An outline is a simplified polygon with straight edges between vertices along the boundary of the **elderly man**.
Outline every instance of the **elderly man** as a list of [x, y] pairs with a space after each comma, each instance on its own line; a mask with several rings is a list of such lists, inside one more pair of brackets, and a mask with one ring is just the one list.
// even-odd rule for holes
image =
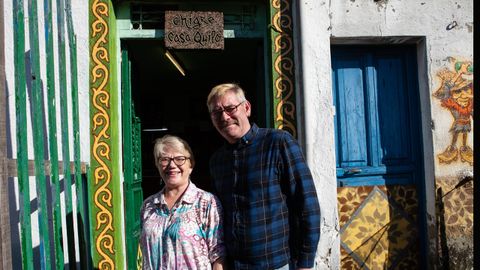
[[207, 98], [207, 104], [213, 124], [217, 130], [228, 142], [214, 153], [210, 161], [210, 170], [214, 183], [214, 192], [219, 198], [224, 208], [224, 231], [230, 267], [237, 269], [292, 269], [313, 268], [320, 232], [320, 208], [313, 180], [298, 143], [288, 132], [276, 129], [259, 128], [255, 123], [250, 124], [251, 106], [243, 91], [237, 84], [222, 84], [213, 88]]

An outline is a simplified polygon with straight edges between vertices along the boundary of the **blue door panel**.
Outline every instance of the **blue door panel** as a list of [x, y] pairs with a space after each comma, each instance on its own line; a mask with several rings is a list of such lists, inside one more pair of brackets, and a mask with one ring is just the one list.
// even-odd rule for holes
[[[357, 67], [363, 63], [356, 61], [352, 61], [349, 59], [339, 59], [338, 63], [342, 68], [338, 70], [338, 99], [337, 97], [339, 109], [345, 113], [339, 116], [337, 126], [339, 128], [338, 140], [341, 146], [337, 150], [337, 162], [341, 167], [356, 166], [366, 166], [368, 162], [367, 140], [365, 112], [365, 103], [356, 101], [365, 99], [365, 94], [363, 82], [363, 70]], [[355, 136], [350, 135], [355, 134]]]
[[413, 113], [415, 107], [418, 103], [415, 72], [415, 51], [410, 48], [397, 47], [393, 49], [387, 47], [335, 46], [332, 49], [332, 69], [334, 97], [334, 104], [336, 108], [335, 122], [337, 165], [337, 173], [338, 183], [341, 187], [346, 185], [405, 184], [414, 183], [417, 170], [416, 161], [418, 160], [419, 136], [418, 114]]
[[408, 114], [408, 101], [407, 103], [408, 93], [407, 88], [404, 82], [406, 78], [404, 71], [404, 66], [400, 57], [396, 55], [379, 56], [376, 63], [377, 71], [377, 88], [378, 101], [379, 141], [380, 147], [379, 158], [382, 164], [389, 165], [402, 164], [408, 161], [411, 154], [410, 149], [411, 143], [409, 135], [410, 124]]
[[404, 184], [411, 181], [413, 175], [409, 173], [405, 174], [384, 174], [364, 176], [357, 176], [353, 178], [348, 179], [344, 178], [339, 179], [339, 186], [360, 186], [383, 185], [397, 185]]

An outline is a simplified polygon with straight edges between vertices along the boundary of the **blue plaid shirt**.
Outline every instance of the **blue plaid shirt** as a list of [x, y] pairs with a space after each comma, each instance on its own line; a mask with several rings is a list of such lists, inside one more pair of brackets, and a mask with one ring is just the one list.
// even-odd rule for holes
[[214, 153], [210, 161], [210, 169], [214, 183], [214, 193], [220, 198], [224, 211], [224, 233], [228, 254], [236, 269], [275, 269], [291, 263], [290, 259], [296, 260], [296, 267], [313, 267], [315, 255], [320, 234], [320, 208], [312, 177], [298, 144], [288, 132], [280, 130], [259, 128], [254, 123], [248, 133], [235, 144], [227, 144]]

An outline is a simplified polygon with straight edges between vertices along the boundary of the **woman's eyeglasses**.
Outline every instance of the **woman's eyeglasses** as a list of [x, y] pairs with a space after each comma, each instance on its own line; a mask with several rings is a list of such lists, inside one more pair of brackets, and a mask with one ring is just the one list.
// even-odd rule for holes
[[227, 115], [231, 116], [236, 112], [239, 106], [245, 102], [246, 101], [243, 101], [239, 103], [240, 104], [225, 107], [223, 108], [212, 110], [210, 113], [213, 118], [220, 118], [224, 111]]
[[174, 157], [160, 157], [159, 159], [162, 166], [166, 166], [170, 164], [171, 160], [172, 161], [178, 166], [182, 166], [181, 165], [185, 164], [186, 160], [191, 158], [184, 156], [176, 156]]

